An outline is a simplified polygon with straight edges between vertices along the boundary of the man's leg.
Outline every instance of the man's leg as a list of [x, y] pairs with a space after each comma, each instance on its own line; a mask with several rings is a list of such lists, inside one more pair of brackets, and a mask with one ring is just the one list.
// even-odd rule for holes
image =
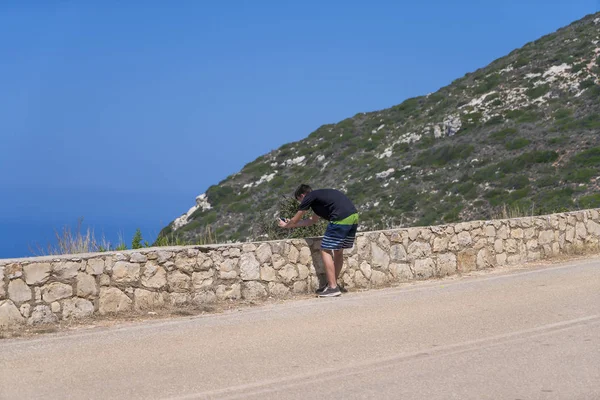
[[343, 267], [343, 249], [338, 249], [340, 250], [334, 250], [333, 253], [334, 253], [333, 258], [334, 263], [335, 267], [335, 273], [336, 281], [339, 279], [340, 273]]
[[334, 260], [329, 250], [321, 250], [321, 253], [325, 268], [326, 275], [329, 287], [333, 288], [337, 287], [336, 270], [335, 263], [334, 265]]

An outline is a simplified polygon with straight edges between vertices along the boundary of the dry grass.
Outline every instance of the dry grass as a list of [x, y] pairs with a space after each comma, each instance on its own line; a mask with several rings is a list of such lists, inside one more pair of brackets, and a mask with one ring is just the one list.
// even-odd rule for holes
[[505, 204], [503, 204], [502, 208], [498, 210], [492, 214], [492, 219], [510, 219], [526, 217], [530, 217], [534, 216], [534, 204], [531, 209], [523, 209], [518, 206], [508, 206]]
[[119, 244], [115, 247], [103, 236], [99, 239], [96, 238], [94, 230], [88, 227], [84, 232], [82, 228], [83, 222], [83, 218], [79, 218], [75, 231], [69, 226], [64, 226], [61, 231], [55, 230], [56, 245], [49, 244], [44, 248], [38, 244], [35, 249], [29, 249], [33, 254], [40, 256], [51, 255], [72, 254], [91, 253], [122, 249], [126, 248], [121, 234]]

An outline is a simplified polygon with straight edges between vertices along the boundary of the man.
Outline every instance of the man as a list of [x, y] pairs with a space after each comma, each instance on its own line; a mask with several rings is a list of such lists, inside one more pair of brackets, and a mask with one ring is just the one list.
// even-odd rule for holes
[[[300, 203], [297, 214], [290, 220], [279, 220], [279, 226], [283, 228], [290, 228], [314, 225], [321, 218], [328, 220], [329, 222], [321, 243], [321, 253], [325, 267], [327, 284], [317, 290], [317, 294], [321, 297], [332, 297], [342, 295], [337, 283], [343, 264], [343, 249], [353, 247], [358, 225], [358, 215], [356, 207], [342, 192], [334, 189], [326, 189], [312, 190], [309, 185], [301, 184], [295, 192], [295, 197]], [[303, 215], [310, 207], [315, 215], [309, 219], [302, 219]]]

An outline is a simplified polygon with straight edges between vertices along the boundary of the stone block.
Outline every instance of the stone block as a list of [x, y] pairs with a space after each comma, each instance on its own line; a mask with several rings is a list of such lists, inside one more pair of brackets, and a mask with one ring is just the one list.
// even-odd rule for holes
[[504, 250], [503, 240], [501, 239], [496, 239], [494, 242], [494, 251], [498, 254], [503, 252]]
[[257, 248], [256, 253], [256, 257], [259, 263], [263, 264], [266, 263], [270, 262], [272, 254], [271, 246], [267, 243], [263, 243]]
[[298, 262], [303, 265], [308, 265], [311, 263], [312, 259], [312, 255], [311, 251], [309, 247], [302, 247], [300, 251], [299, 258]]
[[416, 279], [425, 279], [433, 277], [435, 274], [435, 262], [430, 258], [423, 259], [419, 259], [414, 261], [414, 265], [413, 269], [414, 273]]
[[149, 260], [145, 265], [143, 273], [141, 276], [141, 284], [145, 287], [149, 288], [160, 289], [164, 287], [167, 282], [167, 273], [165, 269], [157, 264], [154, 260]]
[[91, 259], [87, 261], [86, 272], [91, 275], [102, 275], [104, 272], [105, 267], [105, 263], [104, 259], [99, 258], [97, 259]]
[[242, 252], [245, 253], [253, 252], [256, 250], [256, 246], [254, 244], [250, 243], [247, 243], [242, 245]]
[[245, 281], [256, 280], [260, 280], [260, 264], [253, 253], [249, 252], [245, 252], [240, 259], [240, 274], [241, 278]]
[[433, 242], [433, 252], [444, 252], [448, 250], [449, 241], [449, 237], [436, 237]]
[[401, 244], [395, 244], [390, 247], [390, 255], [391, 261], [397, 262], [406, 261], [408, 260], [408, 255], [403, 245]]
[[32, 298], [32, 292], [30, 287], [21, 279], [16, 279], [9, 282], [8, 289], [8, 295], [9, 299], [16, 304], [30, 301]]
[[370, 279], [372, 274], [372, 270], [371, 266], [368, 262], [364, 261], [360, 264], [360, 271], [361, 271], [363, 276], [368, 280]]
[[56, 323], [58, 320], [58, 318], [47, 305], [36, 305], [33, 310], [27, 322], [30, 325], [47, 324]]
[[443, 276], [452, 275], [456, 273], [457, 269], [457, 259], [455, 254], [451, 253], [442, 253], [444, 254], [439, 254], [437, 260], [437, 264], [438, 276]]
[[29, 285], [37, 285], [45, 283], [49, 278], [51, 271], [51, 263], [33, 263], [23, 267], [23, 271], [26, 283]]
[[482, 249], [478, 251], [477, 255], [476, 266], [477, 264], [477, 269], [483, 269], [490, 268], [495, 266], [495, 257], [493, 257], [491, 253], [486, 249]]
[[354, 272], [354, 281], [356, 286], [360, 288], [365, 288], [369, 286], [369, 281], [365, 277], [361, 270], [359, 270]]
[[288, 283], [292, 282], [294, 280], [298, 277], [298, 273], [295, 266], [291, 264], [287, 264], [279, 270], [279, 276], [283, 282]]
[[192, 276], [192, 284], [195, 292], [205, 290], [212, 287], [214, 282], [214, 271], [201, 271], [199, 272], [194, 272]]
[[94, 306], [91, 301], [86, 300], [81, 298], [74, 298], [70, 299], [67, 299], [62, 302], [62, 319], [77, 319], [86, 317], [91, 316], [94, 312]]
[[239, 260], [240, 259], [235, 258], [233, 259], [226, 259], [220, 264], [219, 271], [219, 275], [221, 279], [233, 279], [237, 278], [238, 274], [237, 269], [236, 270]]
[[140, 278], [140, 265], [135, 263], [131, 263], [124, 261], [117, 261], [114, 266], [112, 270], [112, 277], [115, 282], [120, 283], [131, 283], [138, 282]]
[[174, 254], [173, 252], [165, 251], [158, 251], [157, 254], [157, 260], [159, 264], [163, 264], [168, 261], [169, 261], [173, 258]]
[[233, 284], [229, 286], [223, 285], [219, 285], [216, 289], [216, 295], [217, 299], [222, 300], [233, 300], [241, 298], [241, 284]]
[[576, 238], [583, 239], [585, 239], [587, 236], [587, 230], [584, 222], [577, 222], [575, 228]]
[[49, 303], [65, 298], [71, 297], [73, 294], [73, 288], [69, 285], [58, 282], [53, 282], [42, 287], [42, 298], [44, 302]]
[[[195, 294], [192, 300], [194, 304], [199, 305], [206, 305], [215, 303], [217, 300], [216, 294], [214, 292], [206, 290]], [[186, 300], [182, 303], [178, 303], [180, 304], [184, 304], [188, 302], [187, 297]], [[184, 299], [178, 299], [177, 301], [181, 302]]]
[[408, 247], [408, 255], [410, 259], [415, 259], [427, 257], [431, 255], [432, 251], [431, 247], [429, 243], [417, 242], [412, 242]]
[[500, 254], [496, 254], [496, 261], [497, 265], [501, 266], [506, 265], [507, 261], [507, 255], [506, 253], [502, 253]]
[[371, 278], [370, 280], [372, 285], [377, 286], [383, 286], [387, 284], [388, 282], [388, 276], [384, 273], [380, 271], [376, 270], [373, 270], [372, 273]]
[[16, 279], [22, 277], [23, 275], [23, 269], [21, 264], [15, 263], [11, 263], [13, 264], [9, 264], [4, 267], [4, 273], [10, 281], [11, 280]]
[[388, 269], [390, 261], [390, 257], [388, 253], [377, 245], [376, 243], [371, 243], [371, 263], [373, 267], [380, 268], [384, 270]]
[[19, 325], [24, 323], [25, 321], [21, 313], [14, 303], [10, 300], [4, 300], [0, 302], [0, 328], [11, 328]]
[[270, 296], [277, 298], [283, 298], [288, 296], [290, 292], [289, 288], [283, 284], [279, 283], [271, 282], [268, 285], [269, 292]]
[[191, 278], [187, 275], [180, 271], [176, 270], [177, 271], [170, 272], [167, 276], [167, 283], [169, 291], [174, 292], [189, 292], [191, 285]]
[[253, 300], [266, 297], [267, 296], [267, 292], [263, 284], [255, 281], [247, 281], [242, 283], [242, 298], [249, 300]]
[[413, 279], [413, 275], [409, 264], [405, 263], [392, 263], [389, 267], [390, 272], [393, 278], [398, 281], [409, 281]]
[[60, 280], [68, 280], [76, 277], [82, 265], [82, 262], [65, 261], [60, 262], [56, 262], [52, 264], [52, 272], [55, 277]]
[[307, 293], [308, 291], [308, 287], [306, 282], [302, 281], [297, 281], [299, 282], [295, 282], [292, 289], [294, 293]]
[[117, 288], [112, 287], [108, 288], [100, 288], [99, 307], [99, 313], [103, 315], [110, 313], [116, 313], [120, 312], [129, 311], [132, 309], [133, 303], [131, 299], [127, 295]]
[[467, 249], [462, 251], [457, 254], [457, 271], [462, 272], [468, 272], [477, 269], [477, 256], [476, 252], [472, 249]]
[[85, 273], [79, 273], [77, 277], [77, 291], [76, 289], [77, 296], [85, 298], [88, 297], [94, 297], [97, 295], [98, 291], [96, 284], [96, 281], [94, 277]]
[[298, 279], [300, 280], [304, 280], [308, 277], [310, 272], [308, 268], [308, 267], [305, 266], [301, 264], [300, 264], [296, 266], [298, 271]]
[[144, 263], [148, 261], [148, 257], [145, 255], [141, 253], [137, 252], [130, 254], [130, 262], [135, 263]]
[[300, 252], [293, 246], [291, 244], [288, 253], [287, 258], [290, 263], [297, 263], [299, 258]]
[[176, 254], [174, 263], [176, 268], [177, 269], [188, 274], [190, 274], [196, 269], [197, 265], [197, 254], [190, 255], [186, 252], [181, 252]]

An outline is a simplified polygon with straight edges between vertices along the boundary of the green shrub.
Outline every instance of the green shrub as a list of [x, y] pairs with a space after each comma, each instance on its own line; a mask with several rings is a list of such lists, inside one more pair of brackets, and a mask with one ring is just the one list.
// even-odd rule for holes
[[416, 223], [416, 226], [429, 226], [434, 225], [442, 218], [443, 214], [440, 210], [430, 207], [425, 209]]
[[474, 94], [482, 94], [490, 91], [496, 87], [501, 81], [501, 77], [499, 74], [495, 73], [485, 78], [483, 82], [478, 85], [474, 90]]
[[504, 117], [501, 115], [497, 115], [492, 117], [484, 124], [487, 126], [489, 126], [501, 124], [504, 122]]
[[587, 209], [596, 208], [600, 208], [600, 193], [594, 193], [596, 194], [585, 195], [587, 196], [583, 196], [578, 200], [580, 208]]
[[421, 98], [409, 98], [399, 105], [395, 106], [391, 108], [391, 112], [395, 114], [397, 119], [403, 119], [410, 116], [414, 113], [419, 109], [420, 103]]
[[454, 207], [449, 211], [442, 216], [442, 220], [446, 223], [451, 223], [456, 222], [460, 220], [459, 216], [461, 211], [462, 211], [464, 207], [462, 204]]
[[589, 182], [591, 178], [599, 174], [600, 173], [597, 169], [587, 168], [580, 168], [582, 169], [569, 170], [564, 173], [564, 180], [568, 182], [579, 183], [585, 183]]
[[568, 137], [564, 136], [558, 136], [560, 137], [556, 137], [550, 138], [548, 139], [548, 143], [551, 145], [560, 145], [564, 144], [568, 142]]
[[494, 93], [484, 97], [486, 98], [482, 101], [485, 103], [487, 103], [497, 99], [501, 96], [500, 95], [499, 93]]
[[523, 175], [512, 175], [503, 179], [502, 183], [505, 188], [510, 189], [521, 189], [526, 187], [529, 186], [529, 179], [527, 176]]
[[594, 86], [587, 90], [588, 96], [595, 99], [600, 97], [600, 85], [594, 85]]
[[568, 109], [557, 109], [554, 114], [554, 118], [557, 120], [563, 120], [563, 119], [571, 117], [573, 113], [572, 110]]
[[561, 212], [572, 210], [574, 205], [572, 197], [574, 191], [570, 188], [565, 188], [556, 190], [546, 191], [541, 193], [536, 197], [535, 202], [536, 208], [535, 212], [539, 215]]
[[506, 118], [513, 120], [517, 120], [518, 119], [525, 114], [525, 111], [524, 111], [520, 109], [516, 109], [514, 110], [508, 110], [505, 114]]
[[538, 98], [544, 95], [549, 92], [550, 88], [550, 86], [546, 84], [547, 85], [541, 85], [527, 90], [525, 93], [529, 98], [534, 99]]
[[488, 182], [495, 181], [498, 177], [497, 169], [498, 170], [497, 165], [491, 165], [486, 167], [478, 169], [473, 175], [472, 180], [477, 183]]
[[506, 144], [505, 146], [507, 150], [515, 150], [520, 149], [529, 145], [531, 142], [530, 140], [523, 138], [518, 138], [514, 140], [507, 143]]
[[207, 198], [211, 205], [227, 204], [229, 203], [234, 192], [233, 188], [229, 186], [222, 186], [212, 185], [206, 192]]
[[595, 80], [593, 79], [588, 79], [579, 83], [581, 84], [579, 86], [581, 90], [586, 89], [591, 87], [595, 85]]
[[509, 196], [508, 192], [505, 191], [500, 189], [494, 189], [490, 191], [489, 191], [484, 194], [484, 196], [489, 202], [491, 206], [498, 206], [502, 204], [507, 203], [509, 200]]
[[533, 151], [528, 153], [524, 153], [524, 154], [518, 157], [522, 160], [527, 164], [536, 163], [548, 163], [557, 160], [559, 156], [557, 152], [553, 151]]
[[442, 166], [454, 160], [467, 158], [474, 150], [474, 145], [463, 146], [457, 145], [456, 146], [450, 145], [445, 145], [421, 152], [415, 161], [416, 166], [417, 165]]
[[535, 181], [536, 185], [537, 186], [541, 188], [553, 186], [557, 186], [560, 182], [560, 177], [554, 174], [550, 174], [541, 177]]
[[489, 137], [493, 142], [500, 143], [505, 142], [508, 137], [510, 137], [514, 136], [517, 132], [518, 131], [514, 128], [506, 128], [499, 131], [494, 132], [489, 135]]
[[524, 187], [522, 188], [514, 191], [509, 194], [509, 197], [512, 203], [529, 195], [531, 191], [531, 187]]
[[518, 57], [514, 64], [514, 68], [519, 68], [529, 64], [530, 60], [527, 56], [522, 55]]
[[578, 119], [578, 123], [581, 128], [588, 129], [596, 129], [600, 128], [600, 114], [591, 114], [579, 120]]
[[571, 160], [571, 164], [580, 167], [589, 167], [600, 166], [600, 147], [595, 147], [581, 152], [574, 156]]

